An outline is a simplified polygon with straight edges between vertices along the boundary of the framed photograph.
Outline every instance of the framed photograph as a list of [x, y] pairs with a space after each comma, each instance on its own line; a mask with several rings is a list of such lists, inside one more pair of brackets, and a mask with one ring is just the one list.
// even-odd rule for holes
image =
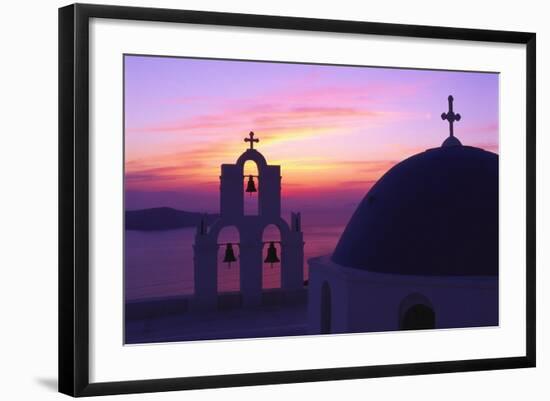
[[256, 15], [77, 4], [59, 9], [59, 391], [74, 396], [83, 396], [529, 367], [535, 366], [535, 33], [530, 33]]

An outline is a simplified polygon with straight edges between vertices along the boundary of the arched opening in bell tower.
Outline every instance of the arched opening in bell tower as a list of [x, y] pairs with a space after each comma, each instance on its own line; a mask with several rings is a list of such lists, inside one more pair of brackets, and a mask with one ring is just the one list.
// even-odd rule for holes
[[281, 233], [279, 228], [274, 224], [269, 224], [264, 229], [262, 234], [263, 250], [262, 288], [264, 289], [281, 288]]
[[227, 292], [235, 292], [240, 290], [240, 237], [238, 229], [234, 226], [226, 226], [220, 230], [217, 241], [218, 245], [217, 266], [217, 283], [218, 293]]
[[243, 166], [243, 180], [244, 202], [243, 208], [245, 216], [257, 216], [259, 213], [259, 193], [260, 189], [259, 180], [259, 170], [255, 161], [251, 160], [247, 160]]

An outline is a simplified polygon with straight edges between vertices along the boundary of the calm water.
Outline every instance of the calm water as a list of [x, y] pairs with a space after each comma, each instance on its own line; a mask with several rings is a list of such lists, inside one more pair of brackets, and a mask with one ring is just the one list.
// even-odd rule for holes
[[[189, 294], [193, 294], [193, 263], [192, 246], [194, 238], [195, 228], [148, 232], [136, 231], [126, 231], [125, 251], [125, 287], [127, 300]], [[335, 246], [349, 218], [347, 214], [336, 217], [327, 214], [315, 225], [303, 223], [305, 246], [304, 274], [307, 279], [307, 259], [313, 257], [331, 253]], [[222, 246], [218, 253], [218, 287], [220, 291], [234, 291], [239, 289], [239, 262], [233, 263], [230, 268], [222, 262], [224, 250]], [[263, 270], [263, 288], [275, 288], [280, 286], [280, 265], [276, 264], [272, 267], [264, 263]], [[237, 233], [227, 229], [220, 233], [219, 242], [238, 241]], [[264, 234], [264, 241], [274, 240], [278, 239], [278, 231], [268, 228]], [[238, 247], [236, 253], [238, 257]]]

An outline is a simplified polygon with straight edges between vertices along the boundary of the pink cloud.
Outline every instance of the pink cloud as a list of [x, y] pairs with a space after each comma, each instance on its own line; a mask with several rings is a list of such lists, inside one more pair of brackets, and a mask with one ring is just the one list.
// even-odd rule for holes
[[[388, 119], [411, 114], [396, 110], [389, 110], [381, 105], [385, 99], [413, 95], [418, 89], [418, 85], [402, 85], [372, 84], [367, 86], [334, 86], [318, 88], [302, 88], [298, 86], [272, 93], [265, 94], [260, 98], [244, 98], [221, 101], [216, 112], [204, 114], [178, 121], [166, 122], [147, 126], [126, 128], [127, 133], [143, 133], [166, 132], [181, 133], [223, 130], [244, 131], [252, 129], [268, 132], [281, 130], [305, 128], [313, 126], [329, 126], [334, 128], [352, 125], [366, 119]], [[189, 102], [188, 98], [181, 98], [180, 102]], [[335, 106], [327, 106], [328, 102]]]

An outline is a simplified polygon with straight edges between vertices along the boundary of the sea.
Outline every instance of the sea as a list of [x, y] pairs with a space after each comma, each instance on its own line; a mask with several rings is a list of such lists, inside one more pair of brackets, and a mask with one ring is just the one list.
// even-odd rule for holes
[[[125, 257], [124, 276], [126, 301], [189, 295], [194, 293], [193, 250], [195, 227], [160, 231], [143, 231], [125, 230]], [[304, 279], [308, 277], [307, 259], [332, 253], [350, 217], [352, 211], [341, 213], [328, 213], [308, 219], [302, 218], [302, 229], [304, 233]], [[239, 261], [230, 264], [222, 263], [225, 249], [222, 245], [218, 252], [218, 292], [239, 291]], [[266, 289], [280, 287], [280, 264], [263, 264], [262, 286]], [[219, 242], [238, 242], [238, 233], [230, 231], [220, 233]], [[264, 232], [264, 241], [277, 240], [279, 232], [273, 227]], [[238, 257], [238, 247], [235, 250]]]

